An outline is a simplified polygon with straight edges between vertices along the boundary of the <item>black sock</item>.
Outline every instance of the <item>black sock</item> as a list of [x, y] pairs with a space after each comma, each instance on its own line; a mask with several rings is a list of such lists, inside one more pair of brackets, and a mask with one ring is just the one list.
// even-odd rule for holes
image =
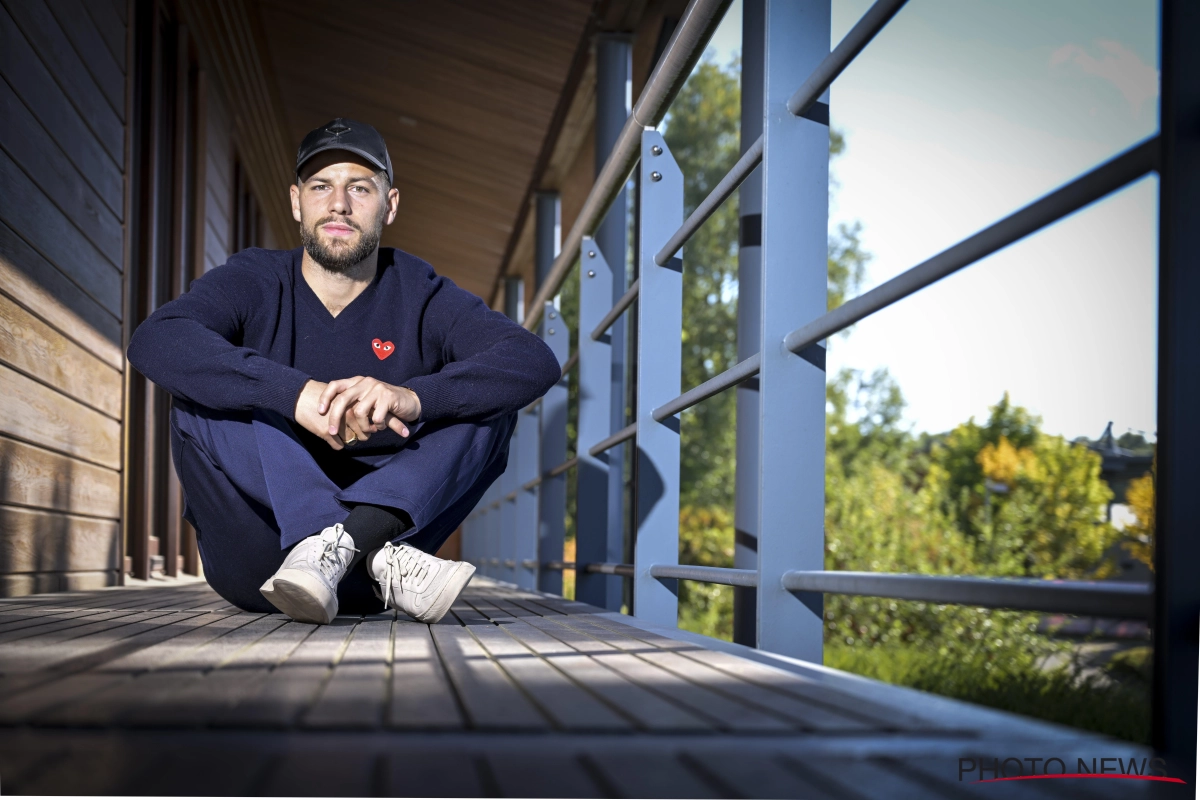
[[358, 552], [352, 562], [352, 566], [371, 552], [413, 528], [413, 524], [407, 513], [402, 510], [366, 504], [356, 504], [342, 525], [353, 539]]

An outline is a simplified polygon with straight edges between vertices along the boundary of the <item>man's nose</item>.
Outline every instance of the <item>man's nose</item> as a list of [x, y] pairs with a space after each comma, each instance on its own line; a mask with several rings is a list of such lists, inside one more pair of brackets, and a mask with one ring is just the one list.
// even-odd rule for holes
[[349, 213], [350, 207], [347, 188], [343, 187], [334, 187], [332, 191], [330, 210], [331, 212], [344, 214]]

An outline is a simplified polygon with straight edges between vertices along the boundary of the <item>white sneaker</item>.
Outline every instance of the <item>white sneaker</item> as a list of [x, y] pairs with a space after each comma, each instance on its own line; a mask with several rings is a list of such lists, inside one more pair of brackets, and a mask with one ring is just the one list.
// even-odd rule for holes
[[338, 614], [337, 585], [344, 576], [357, 550], [350, 535], [340, 523], [304, 539], [294, 546], [277, 572], [260, 587], [260, 592], [280, 611], [298, 621], [327, 625]]
[[385, 608], [397, 608], [419, 622], [436, 623], [444, 616], [469, 582], [475, 571], [475, 567], [465, 562], [442, 560], [407, 545], [388, 544], [370, 554], [368, 563], [372, 576], [380, 584], [376, 594], [385, 604]]

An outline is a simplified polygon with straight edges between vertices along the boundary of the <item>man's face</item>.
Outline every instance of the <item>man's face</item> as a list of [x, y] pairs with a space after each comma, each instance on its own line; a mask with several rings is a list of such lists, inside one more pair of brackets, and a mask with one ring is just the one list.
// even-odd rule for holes
[[309, 256], [328, 271], [342, 273], [372, 255], [378, 247], [383, 227], [394, 220], [398, 203], [397, 189], [387, 187], [386, 175], [356, 155], [343, 151], [334, 150], [317, 154], [304, 165], [299, 184], [290, 187], [294, 220], [299, 221], [302, 242]]

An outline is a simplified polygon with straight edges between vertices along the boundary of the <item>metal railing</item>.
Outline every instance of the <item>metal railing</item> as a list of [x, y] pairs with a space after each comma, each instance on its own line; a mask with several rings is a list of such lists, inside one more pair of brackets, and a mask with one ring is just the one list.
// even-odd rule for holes
[[[681, 175], [662, 136], [655, 131], [725, 11], [729, 0], [692, 0], [536, 296], [526, 327], [560, 339], [567, 333], [550, 302], [579, 262], [581, 333], [601, 344], [613, 323], [638, 303], [635, 420], [601, 439], [577, 442], [579, 454], [541, 472], [536, 449], [525, 441], [544, 435], [546, 419], [565, 426], [565, 396], [529, 407], [519, 420], [510, 468], [468, 519], [464, 553], [491, 575], [533, 588], [546, 586], [537, 576], [566, 570], [622, 576], [633, 579], [632, 614], [664, 624], [676, 624], [675, 580], [701, 581], [756, 590], [760, 647], [820, 661], [822, 629], [820, 604], [808, 602], [809, 596], [830, 593], [1117, 618], [1151, 619], [1155, 595], [1148, 584], [830, 572], [823, 570], [824, 339], [1160, 169], [1160, 137], [1150, 138], [955, 245], [831, 311], [825, 310], [827, 183], [769, 179], [770, 174], [826, 176], [828, 109], [822, 99], [831, 84], [901, 9], [906, 0], [878, 0], [831, 52], [819, 29], [828, 30], [828, 4], [768, 4], [763, 12], [763, 133], [684, 221]], [[731, 569], [678, 564], [679, 413], [758, 375], [760, 411], [772, 430], [759, 455], [758, 569]], [[681, 331], [681, 249], [713, 213], [757, 170], [763, 170], [762, 211], [761, 350], [700, 385], [681, 392], [679, 349], [669, 347]], [[628, 440], [637, 440], [633, 561], [572, 563], [562, 560], [562, 508], [543, 509], [542, 518], [503, 518], [503, 509], [573, 469], [605, 469], [605, 452]], [[599, 306], [593, 283], [607, 288], [608, 264], [590, 236], [635, 168], [639, 179], [637, 278], [614, 305], [610, 297]], [[795, 474], [795, 491], [772, 490], [771, 482], [789, 471]], [[581, 357], [559, 349], [565, 378]], [[808, 73], [798, 90], [788, 91], [788, 83]], [[608, 480], [620, 480], [619, 464]]]

